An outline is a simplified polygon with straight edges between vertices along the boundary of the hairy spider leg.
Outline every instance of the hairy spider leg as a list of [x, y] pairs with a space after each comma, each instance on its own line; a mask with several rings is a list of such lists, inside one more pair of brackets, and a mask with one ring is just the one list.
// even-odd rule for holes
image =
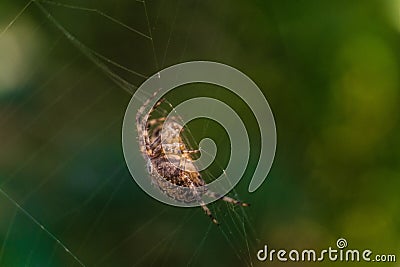
[[[161, 89], [160, 89], [153, 93], [153, 95], [149, 98], [147, 99], [139, 109], [136, 115], [136, 120], [139, 136], [139, 140], [141, 149], [144, 147], [146, 151], [141, 152], [145, 153], [150, 156], [152, 155], [152, 151], [150, 147], [150, 142], [147, 130], [146, 131], [147, 123], [147, 121], [150, 113], [149, 112], [145, 114], [144, 113], [146, 107], [150, 102], [157, 94]], [[146, 123], [143, 123], [143, 121], [146, 122]]]
[[219, 194], [208, 190], [206, 193], [209, 196], [213, 198], [220, 199], [221, 199], [226, 202], [231, 203], [235, 205], [246, 207], [251, 205], [250, 204], [243, 202], [240, 201], [230, 197], [221, 195]]
[[200, 204], [203, 210], [208, 217], [209, 215], [209, 217], [212, 221], [214, 224], [219, 225], [219, 223], [213, 215], [209, 208], [208, 208], [206, 204], [203, 204], [205, 203], [201, 201], [201, 203]]

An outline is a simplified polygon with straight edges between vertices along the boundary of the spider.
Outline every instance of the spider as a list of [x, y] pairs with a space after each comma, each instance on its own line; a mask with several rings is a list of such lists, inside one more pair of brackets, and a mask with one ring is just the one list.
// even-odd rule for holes
[[[163, 98], [156, 103], [147, 113], [143, 112], [157, 93], [157, 90], [151, 97], [147, 99], [137, 112], [136, 119], [140, 150], [147, 163], [147, 168], [153, 183], [166, 195], [176, 200], [188, 203], [198, 202], [207, 216], [209, 216], [213, 223], [219, 224], [207, 206], [200, 198], [203, 194], [240, 206], [249, 206], [249, 204], [242, 202], [230, 197], [220, 195], [207, 189], [206, 184], [193, 162], [193, 156], [200, 151], [188, 149], [180, 135], [182, 127], [175, 117], [167, 121], [165, 116], [153, 119], [149, 119], [152, 114], [163, 102], [168, 103], [172, 108], [172, 105]], [[161, 132], [163, 129], [163, 143], [161, 140]]]

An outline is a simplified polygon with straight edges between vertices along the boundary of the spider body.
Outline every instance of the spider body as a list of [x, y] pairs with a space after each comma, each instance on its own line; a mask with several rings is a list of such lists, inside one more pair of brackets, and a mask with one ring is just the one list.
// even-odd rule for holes
[[188, 150], [183, 140], [180, 135], [182, 128], [181, 124], [177, 122], [175, 117], [166, 122], [166, 118], [162, 117], [155, 119], [148, 119], [153, 111], [166, 100], [162, 99], [145, 114], [144, 111], [156, 93], [143, 103], [142, 107], [137, 111], [136, 120], [139, 139], [140, 150], [147, 163], [147, 168], [153, 183], [164, 193], [168, 196], [178, 201], [189, 203], [198, 202], [206, 213], [215, 224], [219, 224], [213, 216], [211, 212], [201, 199], [204, 194], [214, 197], [223, 199], [224, 201], [243, 206], [249, 205], [226, 196], [220, 196], [213, 192], [207, 189], [206, 184], [193, 162], [193, 154], [198, 153], [200, 150]]

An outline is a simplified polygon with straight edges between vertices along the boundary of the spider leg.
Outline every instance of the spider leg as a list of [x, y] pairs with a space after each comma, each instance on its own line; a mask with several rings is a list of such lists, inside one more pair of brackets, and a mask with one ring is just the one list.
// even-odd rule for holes
[[185, 171], [186, 169], [187, 158], [185, 157], [180, 157], [179, 168], [180, 170]]
[[152, 155], [153, 154], [150, 147], [151, 144], [148, 131], [148, 119], [152, 111], [163, 102], [163, 99], [159, 100], [151, 109], [148, 113], [145, 114], [145, 110], [146, 106], [148, 106], [152, 99], [160, 92], [161, 88], [160, 88], [154, 92], [143, 104], [139, 109], [136, 115], [136, 120], [139, 136], [143, 136], [143, 137], [140, 141], [141, 146], [145, 147], [148, 155]]
[[[150, 122], [157, 123], [155, 122], [160, 122], [165, 120], [165, 114], [161, 114], [163, 115], [161, 118], [157, 119], [148, 120], [148, 116], [146, 119], [146, 128], [149, 129], [151, 125], [150, 126]], [[157, 108], [158, 107], [165, 101], [165, 98], [162, 98], [149, 110], [148, 115], [152, 114]], [[163, 113], [165, 113], [164, 111]]]
[[[160, 87], [159, 89], [154, 92], [143, 104], [139, 109], [136, 115], [136, 120], [138, 124], [140, 124], [144, 121], [147, 121], [148, 115], [151, 113], [149, 112], [146, 114], [144, 114], [145, 109], [154, 97], [158, 94], [161, 89]], [[143, 120], [142, 121], [142, 116], [143, 118]]]
[[[147, 124], [148, 126], [146, 127], [150, 128], [155, 125], [160, 124], [158, 123], [163, 123], [165, 122], [167, 118], [166, 116], [161, 116], [163, 117], [148, 120]], [[177, 120], [177, 117], [176, 116], [172, 116], [171, 115], [170, 120], [175, 121]], [[182, 130], [183, 132], [183, 129]]]
[[[178, 114], [177, 115], [176, 110], [174, 106], [168, 100], [163, 98], [158, 102], [166, 103], [176, 115], [172, 116], [171, 119], [177, 122], [182, 125], [184, 124], [183, 121], [182, 117]], [[193, 137], [189, 129], [189, 131], [184, 129], [186, 128], [182, 128], [181, 132], [188, 132], [189, 136], [190, 134], [192, 139], [193, 139]]]
[[[200, 152], [200, 150], [181, 150], [181, 143], [173, 143], [169, 144], [162, 144], [163, 149], [166, 154], [173, 154], [177, 155], [186, 154], [195, 154]], [[153, 142], [159, 141], [159, 138], [155, 138], [157, 139]]]
[[[162, 103], [166, 103], [174, 112], [175, 110], [174, 106], [168, 101], [164, 98], [162, 98], [150, 109], [148, 113], [145, 114], [145, 109], [154, 97], [160, 92], [161, 88], [157, 89], [143, 104], [139, 109], [136, 115], [136, 120], [138, 127], [139, 136], [143, 136], [143, 140], [140, 141], [146, 148], [146, 150], [150, 150], [151, 143], [149, 135], [149, 129], [156, 124], [165, 122], [165, 114], [162, 114], [163, 116], [157, 119], [149, 120], [149, 117], [152, 112], [156, 110], [156, 108], [162, 104]], [[179, 153], [198, 153], [200, 150], [184, 150]], [[177, 121], [182, 121], [182, 118], [177, 114], [177, 115], [170, 118]], [[155, 131], [156, 129], [152, 130]], [[184, 131], [184, 129], [181, 130]]]
[[210, 218], [214, 224], [219, 225], [218, 221], [215, 218], [212, 214], [210, 210], [207, 206], [207, 205], [204, 204], [204, 202], [201, 202], [200, 204], [203, 210], [206, 214], [206, 215], [210, 217]]
[[150, 142], [148, 134], [148, 133], [144, 128], [142, 124], [140, 127], [138, 123], [138, 131], [139, 139], [140, 149], [142, 153], [146, 153], [148, 156], [152, 155], [152, 151]]
[[193, 154], [199, 153], [201, 151], [198, 149], [194, 150], [183, 150], [181, 151], [182, 153]]
[[209, 191], [207, 191], [206, 194], [211, 197], [221, 199], [226, 202], [245, 207], [250, 206], [250, 204], [242, 202], [233, 198], [227, 196], [223, 196], [217, 193]]
[[161, 117], [159, 118], [148, 120], [147, 125], [147, 127], [151, 128], [153, 126], [160, 123], [165, 121], [166, 117]]

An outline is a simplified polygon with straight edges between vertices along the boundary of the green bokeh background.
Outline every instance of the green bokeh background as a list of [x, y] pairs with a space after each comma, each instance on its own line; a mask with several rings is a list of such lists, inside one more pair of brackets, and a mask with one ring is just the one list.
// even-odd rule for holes
[[[339, 237], [347, 238], [349, 248], [370, 249], [375, 253], [400, 255], [400, 201], [399, 80], [400, 66], [400, 4], [399, 0], [353, 1], [145, 1], [73, 1], [32, 3], [14, 20], [29, 1], [0, 2], [0, 266], [79, 266], [72, 254], [88, 266], [299, 266], [307, 263], [258, 262], [255, 255], [265, 244], [274, 249], [314, 248], [318, 251], [334, 245]], [[210, 205], [221, 225], [213, 226], [201, 210], [171, 207], [158, 202], [142, 192], [130, 176], [124, 162], [121, 144], [121, 128], [125, 109], [135, 88], [149, 76], [166, 66], [190, 60], [209, 60], [228, 64], [244, 72], [257, 83], [268, 100], [275, 116], [278, 138], [276, 158], [266, 181], [260, 189], [251, 194], [246, 191], [259, 154], [259, 138], [254, 117], [242, 101], [224, 89], [201, 85], [192, 85], [179, 88], [165, 97], [174, 105], [194, 96], [210, 96], [224, 101], [239, 113], [251, 133], [252, 153], [246, 175], [231, 195], [251, 203], [245, 210], [221, 203]], [[196, 140], [211, 135], [219, 145], [217, 161], [224, 166], [229, 152], [229, 144], [221, 127], [209, 121], [197, 120], [189, 127]], [[343, 266], [361, 265], [355, 263], [325, 262], [314, 265]], [[371, 266], [395, 266], [399, 263], [370, 263]], [[153, 39], [137, 34], [137, 31], [149, 36], [149, 24]], [[69, 249], [69, 254], [53, 237]], [[218, 172], [218, 167], [214, 166], [210, 172]]]

